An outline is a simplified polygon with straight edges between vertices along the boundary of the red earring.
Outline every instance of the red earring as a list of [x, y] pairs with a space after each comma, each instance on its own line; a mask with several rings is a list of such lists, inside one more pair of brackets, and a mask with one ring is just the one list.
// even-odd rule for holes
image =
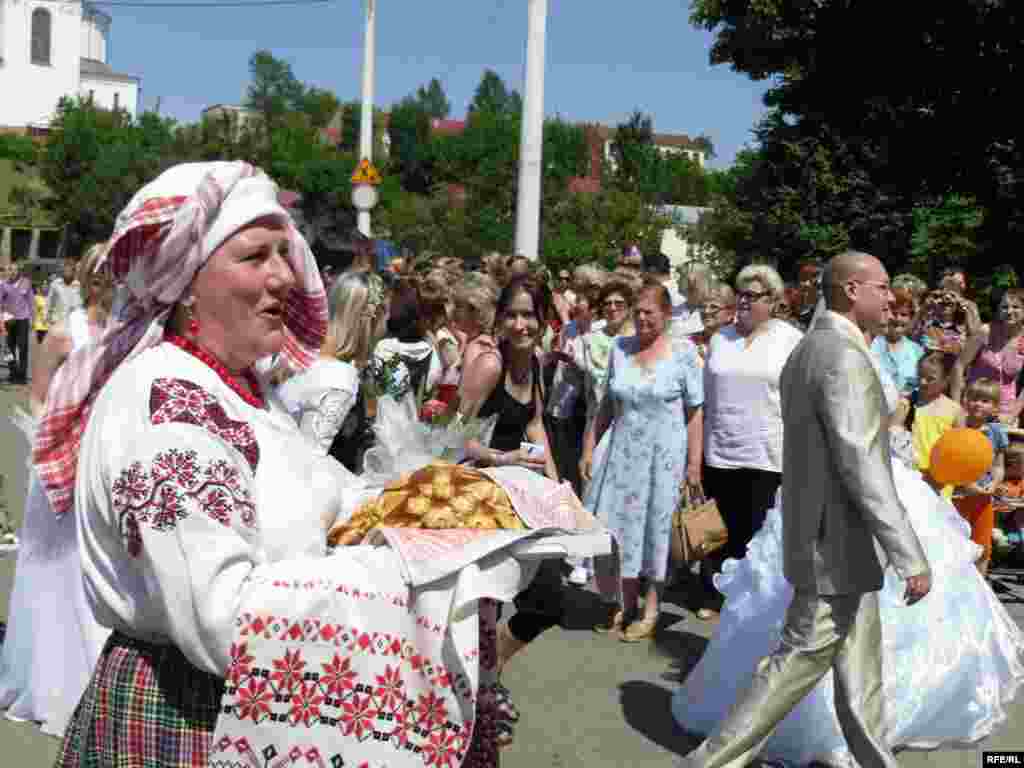
[[200, 328], [200, 324], [194, 313], [193, 309], [189, 308], [189, 316], [187, 328], [188, 333], [193, 336], [198, 335]]

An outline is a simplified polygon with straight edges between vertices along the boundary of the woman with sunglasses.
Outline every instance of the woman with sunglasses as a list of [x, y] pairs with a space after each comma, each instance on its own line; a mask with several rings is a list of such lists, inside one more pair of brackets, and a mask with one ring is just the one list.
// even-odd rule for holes
[[[788, 323], [774, 317], [776, 306], [784, 295], [785, 285], [776, 270], [766, 265], [749, 265], [736, 278], [737, 311], [735, 323], [720, 330], [710, 341], [705, 376], [704, 465], [703, 479], [705, 495], [716, 500], [729, 533], [729, 544], [702, 562], [702, 576], [708, 593], [718, 598], [711, 579], [727, 558], [741, 559], [753, 535], [760, 528], [782, 479], [782, 424], [779, 382], [782, 368], [803, 334]], [[699, 618], [711, 619], [717, 612], [706, 606], [698, 611]]]
[[604, 285], [597, 296], [596, 311], [600, 313], [603, 324], [600, 328], [596, 327], [584, 336], [579, 352], [578, 364], [585, 376], [586, 420], [588, 424], [592, 420], [603, 397], [608, 363], [615, 339], [620, 336], [629, 336], [634, 333], [631, 316], [633, 292], [629, 285], [614, 277]]

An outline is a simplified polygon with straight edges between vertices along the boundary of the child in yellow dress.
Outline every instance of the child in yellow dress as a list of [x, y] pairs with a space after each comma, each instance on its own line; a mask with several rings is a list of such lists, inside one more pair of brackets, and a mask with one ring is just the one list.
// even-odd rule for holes
[[[947, 395], [950, 372], [945, 355], [939, 351], [924, 355], [918, 365], [919, 388], [917, 401], [908, 419], [913, 421], [909, 426], [912, 436], [916, 469], [926, 476], [929, 468], [932, 448], [942, 435], [951, 428], [964, 426], [965, 417], [963, 408]], [[949, 499], [952, 495], [952, 487], [943, 488], [943, 494]]]
[[33, 328], [36, 335], [37, 345], [42, 343], [48, 331], [48, 324], [46, 314], [46, 298], [41, 290], [38, 286], [34, 298], [34, 317]]

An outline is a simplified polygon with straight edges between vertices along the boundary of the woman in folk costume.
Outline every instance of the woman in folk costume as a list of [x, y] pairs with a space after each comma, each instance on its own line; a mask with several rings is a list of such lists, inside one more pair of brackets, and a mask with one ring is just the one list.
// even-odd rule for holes
[[[95, 621], [83, 587], [75, 521], [73, 514], [56, 518], [36, 473], [30, 472], [16, 576], [9, 609], [10, 624], [0, 657], [0, 707], [9, 719], [39, 722], [44, 733], [60, 737], [89, 681], [109, 632]], [[94, 270], [106, 248], [97, 244], [87, 253], [80, 266], [85, 306], [75, 310], [51, 329], [34, 360], [30, 396], [33, 417], [42, 414], [52, 376], [74, 350], [81, 349], [99, 337], [111, 308], [112, 288], [108, 273]], [[30, 439], [34, 428], [29, 418], [20, 419]]]
[[33, 456], [56, 515], [77, 514], [85, 587], [100, 623], [114, 630], [65, 734], [57, 765], [259, 766], [295, 754], [327, 764], [421, 766], [426, 752], [441, 764], [473, 763], [483, 749], [475, 734], [492, 732], [481, 714], [474, 723], [478, 674], [477, 623], [467, 620], [478, 597], [510, 598], [525, 579], [516, 561], [497, 553], [479, 569], [495, 575], [447, 590], [448, 602], [406, 587], [395, 550], [346, 546], [328, 557], [325, 540], [345, 490], [331, 458], [317, 456], [253, 364], [280, 352], [297, 371], [316, 360], [327, 326], [326, 296], [312, 254], [278, 199], [276, 187], [259, 169], [235, 162], [175, 166], [139, 191], [118, 218], [106, 262], [119, 286], [111, 322], [99, 343], [75, 352], [55, 376]]

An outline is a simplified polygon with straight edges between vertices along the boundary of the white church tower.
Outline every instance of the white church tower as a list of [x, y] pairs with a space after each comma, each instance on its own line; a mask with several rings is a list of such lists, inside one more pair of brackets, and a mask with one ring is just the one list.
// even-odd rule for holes
[[137, 114], [140, 78], [119, 73], [108, 64], [111, 17], [86, 2], [79, 0], [0, 0], [0, 129], [30, 131], [48, 128], [61, 97], [79, 95], [104, 108], [125, 110], [133, 117]]

